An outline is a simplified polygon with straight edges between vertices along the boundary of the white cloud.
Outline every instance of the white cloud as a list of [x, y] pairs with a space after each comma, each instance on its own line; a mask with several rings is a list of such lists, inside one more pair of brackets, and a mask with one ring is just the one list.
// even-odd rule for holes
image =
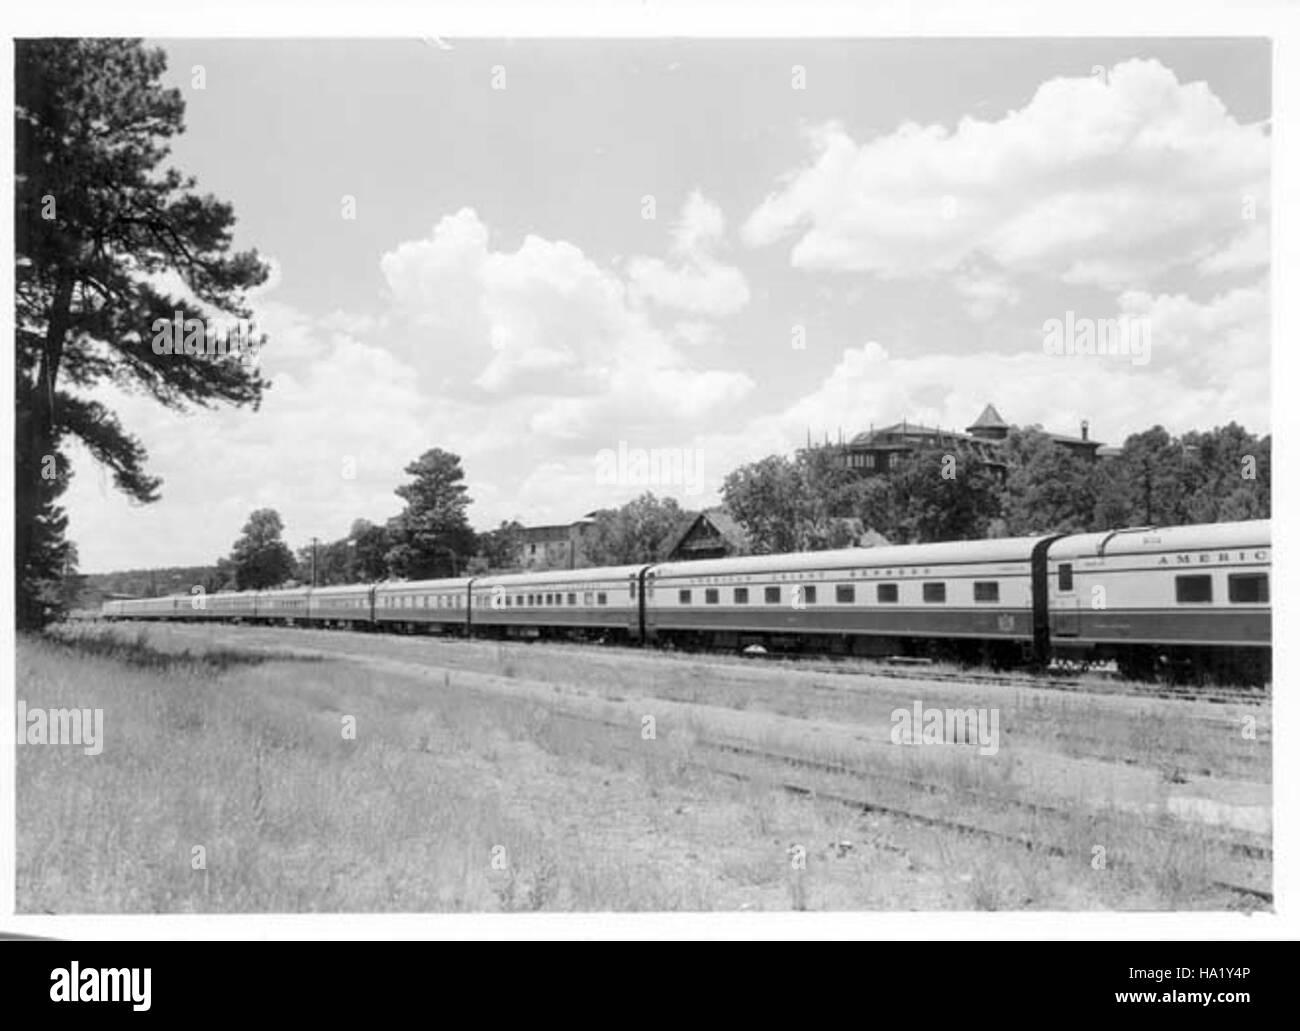
[[964, 298], [966, 311], [975, 321], [987, 321], [1004, 308], [1019, 303], [1022, 296], [1021, 291], [1015, 287], [1004, 277], [995, 273], [961, 272], [954, 277], [953, 284], [958, 294]]
[[1106, 77], [1056, 78], [1041, 85], [1027, 105], [996, 122], [964, 118], [955, 129], [906, 123], [893, 132], [859, 144], [834, 122], [813, 133], [815, 156], [810, 165], [793, 173], [750, 215], [741, 234], [750, 245], [763, 246], [793, 235], [792, 263], [799, 267], [868, 271], [883, 277], [919, 277], [952, 271], [969, 260], [988, 260], [1009, 271], [1122, 288], [1143, 286], [1158, 273], [1186, 262], [1210, 240], [1243, 257], [1260, 255], [1239, 241], [1259, 230], [1241, 220], [1244, 197], [1259, 198], [1258, 218], [1266, 221], [1270, 144], [1265, 126], [1239, 124], [1203, 82], [1180, 84], [1172, 72], [1153, 59], [1119, 63]]
[[[530, 236], [513, 252], [491, 250], [488, 230], [471, 209], [440, 220], [429, 239], [405, 243], [382, 257], [381, 266], [398, 306], [433, 331], [442, 348], [428, 350], [423, 361], [455, 366], [481, 391], [527, 412], [532, 433], [569, 441], [631, 423], [657, 433], [705, 416], [721, 406], [733, 404], [750, 391], [753, 382], [742, 372], [694, 368], [676, 344], [681, 335], [674, 327], [661, 328], [630, 299], [628, 287], [615, 272], [600, 267], [573, 244]], [[688, 215], [679, 226], [678, 246], [695, 248], [721, 231], [708, 205], [688, 205]], [[438, 330], [450, 330], [451, 337], [438, 337]]]
[[1196, 267], [1202, 275], [1211, 276], [1252, 270], [1268, 264], [1270, 260], [1270, 234], [1266, 223], [1252, 222], [1248, 228], [1229, 237], [1223, 245], [1207, 247], [1200, 251]]
[[673, 253], [677, 261], [673, 265], [657, 258], [635, 257], [628, 263], [628, 274], [634, 298], [705, 315], [722, 316], [733, 314], [746, 306], [750, 296], [745, 278], [738, 268], [720, 263], [713, 253], [723, 238], [725, 222], [722, 210], [697, 191], [690, 195], [673, 230]]

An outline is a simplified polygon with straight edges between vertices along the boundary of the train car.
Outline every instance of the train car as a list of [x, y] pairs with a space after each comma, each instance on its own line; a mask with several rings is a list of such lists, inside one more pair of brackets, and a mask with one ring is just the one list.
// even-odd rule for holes
[[239, 592], [216, 592], [205, 596], [202, 603], [203, 615], [208, 619], [221, 621], [240, 622], [253, 619], [256, 615], [256, 603], [257, 591], [241, 591]]
[[1054, 541], [1048, 551], [1048, 598], [1053, 654], [1088, 661], [1115, 660], [1121, 674], [1135, 679], [1222, 680], [1261, 684], [1271, 679], [1271, 528], [1268, 519], [1206, 525], [1132, 529], [1068, 536]]
[[172, 595], [160, 597], [124, 600], [119, 603], [121, 614], [120, 618], [133, 619], [177, 620], [186, 619], [190, 611], [190, 597], [182, 595]]
[[378, 584], [374, 589], [373, 620], [376, 627], [405, 632], [464, 633], [467, 624], [469, 579], [464, 577], [421, 581], [394, 581]]
[[306, 621], [314, 626], [352, 628], [370, 627], [373, 623], [375, 586], [367, 584], [352, 584], [312, 588], [309, 594]]
[[308, 602], [311, 588], [305, 587], [296, 587], [260, 591], [256, 592], [253, 620], [260, 623], [282, 623], [292, 625], [305, 625], [308, 618]]
[[1044, 550], [1044, 538], [1028, 537], [678, 562], [654, 566], [646, 575], [646, 632], [649, 640], [665, 640], [686, 646], [740, 646], [758, 644], [779, 649], [807, 649], [868, 655], [923, 655], [1008, 665], [1025, 659], [1036, 642], [1032, 578], [1033, 557]]
[[643, 573], [650, 567], [642, 565], [552, 571], [481, 577], [472, 581], [471, 633], [501, 636], [528, 637], [557, 637], [640, 641], [643, 637], [641, 597]]

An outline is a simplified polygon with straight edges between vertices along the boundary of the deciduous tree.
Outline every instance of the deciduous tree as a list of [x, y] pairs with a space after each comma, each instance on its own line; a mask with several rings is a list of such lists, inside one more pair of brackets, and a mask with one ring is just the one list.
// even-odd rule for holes
[[234, 569], [236, 590], [259, 590], [279, 586], [295, 572], [294, 556], [282, 539], [283, 523], [278, 513], [271, 509], [260, 509], [251, 514], [232, 550], [230, 559]]

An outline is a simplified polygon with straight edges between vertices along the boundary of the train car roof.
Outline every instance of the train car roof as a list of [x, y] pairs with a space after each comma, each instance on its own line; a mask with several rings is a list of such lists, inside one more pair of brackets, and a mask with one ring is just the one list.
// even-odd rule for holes
[[1187, 551], [1220, 548], [1268, 547], [1271, 542], [1271, 520], [1246, 521], [1166, 527], [1138, 527], [1087, 534], [1071, 535], [1053, 543], [1049, 550], [1049, 559], [1171, 551]]
[[331, 585], [316, 587], [311, 589], [313, 595], [330, 595], [347, 593], [359, 591], [369, 591], [372, 585], [365, 583], [355, 583], [357, 584], [335, 585]]
[[770, 571], [806, 571], [893, 566], [937, 565], [967, 563], [1029, 561], [1034, 546], [1042, 537], [1023, 537], [907, 545], [894, 545], [813, 552], [748, 556], [720, 559], [670, 562], [655, 566], [652, 572], [656, 579], [667, 577], [750, 574]]
[[447, 578], [431, 580], [409, 581], [398, 580], [382, 582], [376, 585], [376, 589], [380, 592], [391, 590], [435, 590], [464, 589], [470, 582], [470, 578]]
[[530, 584], [550, 584], [585, 581], [608, 580], [621, 580], [626, 577], [638, 575], [649, 563], [611, 567], [591, 567], [568, 570], [552, 570], [490, 576], [475, 578], [474, 583], [476, 588], [483, 586], [520, 586]]

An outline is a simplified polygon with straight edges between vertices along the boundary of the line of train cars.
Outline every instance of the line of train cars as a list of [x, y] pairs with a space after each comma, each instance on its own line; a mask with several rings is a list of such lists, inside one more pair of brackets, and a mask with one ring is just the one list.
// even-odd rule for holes
[[1121, 674], [1136, 679], [1196, 680], [1261, 685], [1271, 680], [1270, 522], [1258, 521], [770, 555], [452, 579], [193, 595], [106, 602], [101, 615], [108, 619], [210, 620], [531, 638], [551, 637], [667, 644], [679, 647], [745, 647], [883, 656], [925, 656], [1001, 666], [1115, 662]]

